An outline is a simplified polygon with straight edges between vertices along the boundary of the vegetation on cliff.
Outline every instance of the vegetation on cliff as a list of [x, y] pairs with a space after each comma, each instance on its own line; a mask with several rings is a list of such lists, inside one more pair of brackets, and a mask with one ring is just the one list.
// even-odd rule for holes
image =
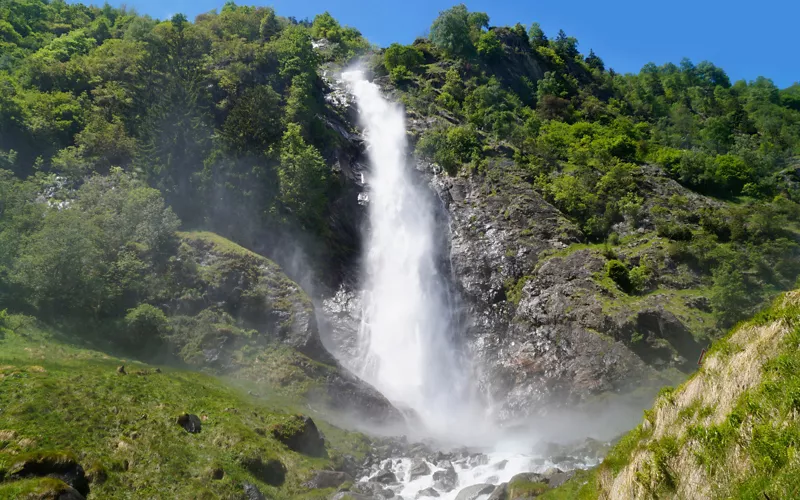
[[780, 296], [771, 307], [735, 327], [708, 352], [700, 369], [678, 388], [663, 388], [661, 394], [638, 427], [623, 437], [600, 465], [590, 473], [540, 498], [559, 498], [568, 493], [574, 498], [735, 498], [740, 499], [795, 498], [800, 487], [796, 451], [800, 436], [796, 419], [800, 379], [798, 375], [800, 331], [800, 292], [794, 291]]

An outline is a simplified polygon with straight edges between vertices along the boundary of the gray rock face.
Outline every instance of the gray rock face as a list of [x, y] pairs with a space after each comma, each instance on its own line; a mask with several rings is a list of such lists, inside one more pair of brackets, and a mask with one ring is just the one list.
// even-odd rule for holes
[[316, 471], [313, 478], [304, 484], [303, 486], [307, 488], [316, 489], [332, 488], [337, 487], [348, 481], [352, 481], [352, 477], [346, 473], [335, 471]]
[[266, 498], [260, 490], [254, 485], [250, 483], [245, 482], [243, 485], [246, 500], [266, 500]]
[[352, 489], [359, 494], [368, 495], [374, 499], [395, 498], [395, 494], [392, 490], [385, 488], [383, 484], [372, 481], [367, 482], [360, 482], [354, 485]]
[[506, 483], [502, 483], [496, 487], [492, 493], [486, 500], [507, 500], [508, 494], [507, 488], [508, 484]]
[[[463, 324], [460, 340], [479, 369], [475, 373], [481, 390], [498, 403], [496, 417], [503, 421], [535, 416], [547, 403], [547, 408], [576, 406], [601, 393], [623, 393], [651, 380], [653, 389], [664, 383], [658, 370], [671, 367], [688, 370], [701, 350], [682, 320], [667, 310], [656, 295], [635, 311], [608, 309], [609, 292], [598, 280], [608, 260], [596, 251], [567, 248], [587, 240], [581, 229], [534, 189], [530, 171], [516, 165], [511, 159], [493, 158], [482, 172], [453, 177], [436, 174], [438, 167], [418, 163], [419, 176], [428, 181], [440, 200], [436, 216], [443, 229], [444, 275], [452, 277], [452, 288], [459, 299], [457, 315]], [[337, 291], [326, 296], [321, 309], [323, 341], [341, 360], [353, 359], [356, 349], [355, 342], [360, 321], [359, 275], [354, 267], [344, 272]], [[512, 88], [522, 75], [535, 82], [544, 74], [539, 60], [512, 30], [497, 30], [506, 49], [497, 76]], [[707, 203], [667, 178], [659, 168], [645, 166], [643, 188], [663, 198], [677, 194], [687, 196], [693, 208]], [[430, 127], [431, 118], [409, 108], [408, 127], [413, 134]], [[351, 177], [349, 195], [354, 203], [366, 193], [358, 175]], [[623, 235], [636, 233], [637, 228], [626, 221], [617, 223], [614, 230]], [[341, 216], [352, 221], [360, 218], [362, 224], [349, 225], [350, 229], [363, 227], [364, 210], [359, 206], [356, 213]], [[697, 309], [707, 306], [695, 300]]]
[[424, 460], [420, 459], [414, 459], [409, 470], [409, 477], [412, 481], [418, 477], [427, 475], [431, 473], [431, 470], [429, 466]]
[[303, 415], [296, 415], [289, 417], [288, 421], [277, 425], [272, 429], [271, 433], [276, 439], [284, 444], [290, 449], [297, 452], [313, 456], [327, 456], [324, 439], [311, 418]]
[[438, 498], [440, 496], [438, 492], [433, 488], [427, 488], [422, 490], [421, 490], [417, 493], [416, 498], [417, 499], [423, 498], [430, 497]]
[[371, 478], [371, 481], [386, 485], [391, 484], [397, 484], [397, 478], [393, 472], [389, 470], [380, 470], [376, 475]]
[[434, 486], [438, 491], [448, 492], [454, 489], [458, 481], [458, 476], [453, 467], [452, 466], [446, 469], [434, 472], [433, 476]]
[[469, 486], [459, 491], [457, 495], [455, 500], [475, 500], [485, 495], [489, 495], [495, 490], [495, 486], [490, 484], [477, 484], [475, 485]]

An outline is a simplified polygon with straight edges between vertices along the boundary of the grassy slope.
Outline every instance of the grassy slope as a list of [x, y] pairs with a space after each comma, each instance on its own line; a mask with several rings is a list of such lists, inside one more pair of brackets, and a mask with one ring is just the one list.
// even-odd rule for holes
[[[124, 361], [99, 352], [81, 349], [33, 326], [22, 326], [15, 333], [6, 329], [0, 336], [0, 470], [7, 469], [25, 452], [73, 452], [86, 470], [103, 469], [109, 477], [103, 484], [92, 484], [90, 498], [232, 498], [241, 494], [243, 480], [255, 484], [270, 498], [322, 498], [329, 490], [308, 494], [301, 486], [312, 470], [330, 466], [333, 459], [308, 457], [291, 451], [270, 436], [270, 426], [284, 421], [294, 409], [271, 400], [252, 397], [238, 389], [207, 375], [164, 368], [157, 374], [152, 366], [125, 362], [128, 375], [118, 374], [116, 368]], [[280, 459], [288, 470], [285, 484], [277, 489], [260, 482], [238, 464], [246, 456]], [[328, 440], [329, 454], [333, 457], [344, 453], [361, 456], [367, 442], [361, 435], [348, 433], [317, 422]], [[0, 483], [0, 498], [10, 498], [36, 491], [52, 491], [53, 482], [46, 479]], [[204, 419], [202, 433], [190, 435], [174, 422], [184, 412], [194, 413]], [[226, 473], [222, 480], [211, 480], [210, 469], [220, 466]]]
[[651, 410], [646, 411], [642, 424], [624, 437], [597, 469], [540, 498], [565, 498], [699, 498], [784, 499], [800, 497], [800, 425], [797, 418], [800, 411], [800, 290], [781, 296], [771, 308], [733, 329], [729, 335], [715, 344], [707, 356], [701, 369], [677, 389], [664, 389]]

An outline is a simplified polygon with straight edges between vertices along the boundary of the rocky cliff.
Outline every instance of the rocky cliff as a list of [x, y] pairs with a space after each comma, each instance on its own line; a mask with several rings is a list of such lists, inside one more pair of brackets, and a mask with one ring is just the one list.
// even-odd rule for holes
[[[480, 170], [467, 170], [456, 176], [446, 175], [437, 165], [410, 156], [422, 182], [427, 183], [436, 202], [443, 238], [441, 262], [443, 274], [450, 277], [462, 323], [459, 334], [473, 359], [482, 390], [490, 397], [499, 419], [514, 419], [542, 411], [546, 403], [574, 407], [600, 394], [639, 391], [639, 395], [654, 394], [658, 387], [691, 371], [704, 344], [703, 338], [714, 326], [701, 275], [669, 257], [669, 239], [658, 235], [650, 210], [677, 198], [697, 212], [716, 203], [679, 185], [656, 166], [645, 166], [638, 185], [646, 201], [639, 217], [622, 219], [614, 226], [621, 239], [612, 246], [593, 242], [570, 217], [552, 205], [536, 187], [529, 170], [519, 166], [501, 146]], [[342, 197], [334, 203], [332, 217], [350, 239], [367, 230], [364, 219], [368, 195], [363, 175], [369, 169], [355, 123], [353, 106], [330, 72], [328, 101], [341, 121], [332, 126], [348, 146], [334, 168], [344, 173]], [[322, 297], [323, 342], [345, 362], [354, 357], [360, 313], [358, 259], [353, 257], [341, 271], [338, 288]], [[654, 262], [643, 293], [629, 293], [607, 277], [608, 261], [620, 259], [629, 269], [645, 262]], [[409, 128], [412, 142], [432, 126], [436, 118], [409, 107]], [[515, 52], [505, 57], [523, 58], [532, 78], [540, 77], [545, 63], [532, 54]], [[407, 92], [377, 76], [386, 91], [396, 99], [403, 100]], [[352, 240], [351, 249], [360, 247]]]
[[315, 406], [336, 412], [357, 415], [360, 421], [375, 424], [391, 424], [401, 421], [398, 411], [377, 391], [354, 376], [337, 362], [321, 344], [314, 307], [310, 299], [297, 284], [288, 278], [277, 264], [213, 233], [201, 232], [180, 233], [181, 243], [177, 257], [181, 264], [173, 276], [174, 295], [167, 306], [172, 327], [168, 342], [178, 358], [190, 366], [211, 373], [230, 376], [255, 384], [256, 390], [264, 390], [307, 399]]

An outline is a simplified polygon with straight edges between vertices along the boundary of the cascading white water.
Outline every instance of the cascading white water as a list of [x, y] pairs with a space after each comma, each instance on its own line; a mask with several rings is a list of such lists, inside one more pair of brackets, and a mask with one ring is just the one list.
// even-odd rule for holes
[[[580, 459], [568, 464], [555, 464], [534, 452], [531, 446], [538, 438], [528, 433], [506, 432], [492, 423], [489, 413], [475, 403], [468, 370], [460, 356], [460, 349], [455, 341], [452, 305], [448, 299], [446, 279], [441, 275], [437, 265], [441, 249], [436, 246], [441, 240], [430, 190], [417, 183], [412, 166], [407, 162], [405, 113], [400, 106], [385, 99], [376, 85], [366, 80], [362, 71], [343, 72], [342, 78], [357, 101], [372, 170], [367, 179], [370, 229], [366, 239], [362, 289], [362, 320], [358, 341], [358, 360], [347, 363], [392, 401], [411, 408], [420, 416], [425, 429], [417, 429], [443, 444], [477, 446], [488, 452], [475, 461], [463, 457], [451, 464], [427, 462], [427, 474], [411, 476], [412, 460], [407, 457], [390, 458], [373, 467], [360, 481], [367, 482], [386, 468], [392, 470], [399, 481], [388, 489], [406, 498], [455, 500], [460, 489], [478, 483], [497, 484], [508, 481], [519, 472], [544, 471], [553, 465], [568, 467], [593, 465], [592, 458]], [[435, 471], [446, 471], [449, 466], [457, 478], [452, 486], [442, 487], [434, 478]]]
[[376, 85], [366, 80], [362, 72], [355, 69], [342, 75], [357, 102], [372, 169], [368, 179], [370, 232], [367, 238], [364, 271], [362, 325], [359, 333], [360, 375], [379, 389], [391, 400], [404, 404], [416, 411], [430, 431], [440, 434], [452, 430], [452, 423], [457, 419], [463, 422], [470, 402], [466, 373], [452, 342], [451, 307], [447, 302], [446, 286], [437, 268], [436, 227], [433, 206], [426, 188], [415, 183], [412, 168], [407, 161], [405, 115], [401, 107], [385, 99]]

